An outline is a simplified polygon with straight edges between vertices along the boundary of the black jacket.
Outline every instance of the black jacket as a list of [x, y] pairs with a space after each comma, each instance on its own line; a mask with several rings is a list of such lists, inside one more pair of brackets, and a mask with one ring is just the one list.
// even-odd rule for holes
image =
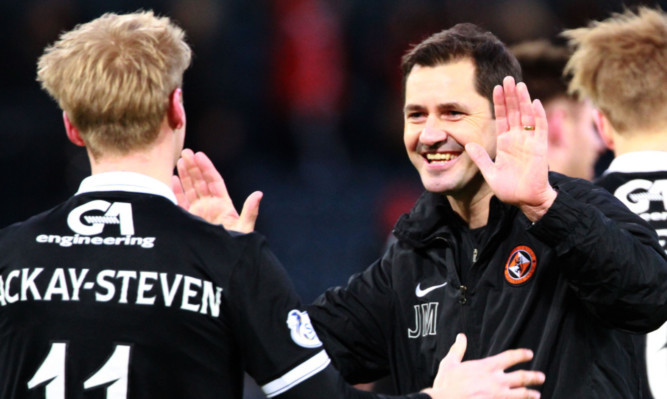
[[370, 381], [391, 373], [398, 392], [408, 392], [431, 385], [439, 364], [460, 331], [468, 336], [468, 345], [465, 360], [487, 357], [512, 348], [530, 348], [536, 353], [532, 362], [520, 367], [545, 371], [546, 381], [541, 390], [543, 398], [640, 398], [640, 376], [636, 367], [644, 358], [630, 332], [647, 332], [660, 326], [667, 318], [667, 261], [653, 230], [606, 191], [587, 182], [552, 173], [549, 180], [559, 193], [553, 207], [534, 225], [516, 208], [492, 198], [487, 227], [473, 233], [451, 208], [443, 195], [424, 193], [410, 213], [402, 216], [396, 225], [394, 233], [398, 239], [380, 259], [363, 272], [351, 278], [347, 287], [331, 289], [321, 296], [308, 312], [335, 365], [350, 382]]

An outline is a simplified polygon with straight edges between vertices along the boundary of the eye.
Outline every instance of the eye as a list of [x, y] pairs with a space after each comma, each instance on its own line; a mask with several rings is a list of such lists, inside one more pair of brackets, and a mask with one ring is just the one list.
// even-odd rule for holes
[[443, 116], [446, 118], [450, 119], [454, 119], [454, 120], [462, 118], [465, 114], [462, 112], [461, 112], [454, 110], [447, 110], [443, 112]]
[[418, 121], [425, 118], [426, 117], [426, 113], [421, 111], [408, 111], [410, 112], [406, 112], [405, 117], [407, 120], [414, 121]]

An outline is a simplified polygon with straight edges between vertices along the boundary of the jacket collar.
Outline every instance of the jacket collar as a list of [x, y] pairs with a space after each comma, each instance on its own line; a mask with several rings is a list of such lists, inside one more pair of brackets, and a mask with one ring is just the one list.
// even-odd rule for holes
[[[452, 208], [444, 195], [426, 191], [420, 197], [410, 212], [401, 216], [394, 227], [394, 233], [399, 240], [408, 241], [414, 246], [419, 247], [425, 246], [437, 237], [446, 238], [450, 237], [453, 231], [467, 230], [467, 225]], [[490, 203], [489, 220], [489, 225], [495, 231], [500, 228], [501, 220], [510, 214], [514, 214], [518, 209], [503, 203], [493, 196]]]

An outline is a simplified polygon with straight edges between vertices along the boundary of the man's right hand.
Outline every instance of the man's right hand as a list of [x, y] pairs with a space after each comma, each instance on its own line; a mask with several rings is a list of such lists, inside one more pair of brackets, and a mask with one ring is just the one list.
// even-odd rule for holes
[[497, 355], [477, 360], [462, 362], [467, 345], [466, 335], [459, 334], [449, 352], [440, 363], [438, 373], [435, 378], [433, 387], [423, 390], [434, 399], [500, 398], [507, 399], [535, 399], [540, 398], [540, 392], [527, 387], [544, 384], [545, 376], [541, 371], [521, 370], [505, 373], [506, 369], [523, 362], [531, 361], [533, 355], [532, 351], [525, 349], [508, 350]]
[[226, 229], [246, 233], [252, 232], [258, 215], [260, 202], [263, 194], [257, 190], [248, 196], [239, 215], [228, 193], [223, 179], [209, 158], [202, 152], [194, 153], [189, 149], [184, 149], [177, 163], [178, 176], [172, 176], [172, 189], [176, 196], [179, 206], [213, 224], [222, 224]]

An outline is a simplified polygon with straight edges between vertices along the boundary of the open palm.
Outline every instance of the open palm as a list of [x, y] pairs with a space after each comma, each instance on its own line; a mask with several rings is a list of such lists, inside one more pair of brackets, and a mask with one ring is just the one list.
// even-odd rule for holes
[[523, 83], [515, 84], [513, 77], [506, 77], [503, 82], [503, 86], [496, 86], [493, 93], [494, 106], [496, 118], [497, 140], [496, 157], [494, 162], [483, 148], [477, 143], [466, 144], [466, 150], [478, 167], [493, 192], [502, 201], [520, 207], [529, 218], [534, 221], [540, 217], [553, 202], [556, 195], [548, 180], [547, 144], [548, 125], [544, 109], [539, 100], [531, 101], [526, 85]]

